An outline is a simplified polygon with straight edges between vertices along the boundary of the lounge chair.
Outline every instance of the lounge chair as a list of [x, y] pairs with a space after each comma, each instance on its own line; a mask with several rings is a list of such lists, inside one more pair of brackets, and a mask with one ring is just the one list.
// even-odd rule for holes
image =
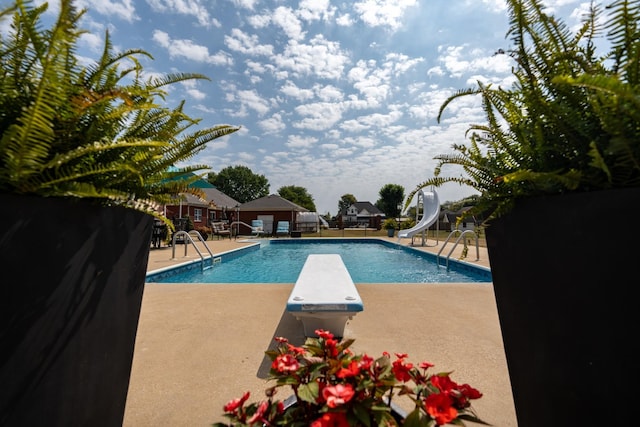
[[212, 234], [218, 236], [218, 240], [227, 236], [231, 239], [231, 230], [225, 227], [225, 224], [221, 222], [214, 222], [211, 224], [212, 228]]
[[285, 236], [289, 234], [289, 221], [278, 221], [276, 231], [276, 236], [280, 236], [284, 235]]
[[251, 226], [252, 232], [254, 235], [254, 237], [259, 237], [264, 234], [264, 225], [263, 220], [252, 220], [251, 222]]

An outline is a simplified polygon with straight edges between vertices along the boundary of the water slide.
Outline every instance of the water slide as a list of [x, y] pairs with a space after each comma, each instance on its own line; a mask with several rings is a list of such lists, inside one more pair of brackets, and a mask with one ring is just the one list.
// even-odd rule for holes
[[398, 241], [402, 238], [412, 238], [417, 234], [426, 230], [439, 219], [440, 205], [437, 193], [433, 190], [429, 191], [423, 189], [421, 191], [423, 207], [422, 217], [418, 223], [413, 227], [409, 229], [401, 230], [398, 233]]

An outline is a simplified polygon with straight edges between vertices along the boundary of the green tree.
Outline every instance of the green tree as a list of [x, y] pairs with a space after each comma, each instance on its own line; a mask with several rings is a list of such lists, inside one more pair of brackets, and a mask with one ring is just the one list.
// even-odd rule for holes
[[316, 212], [316, 208], [314, 200], [312, 196], [308, 192], [306, 188], [290, 185], [292, 186], [284, 186], [278, 189], [278, 194], [285, 199], [286, 199], [307, 209], [312, 212]]
[[356, 197], [352, 194], [344, 194], [341, 198], [338, 204], [338, 214], [339, 214], [348, 208], [348, 207], [357, 202], [357, 201]]
[[477, 195], [472, 195], [465, 198], [461, 199], [457, 201], [449, 201], [442, 203], [441, 208], [446, 210], [457, 211], [465, 207], [475, 206], [478, 202], [479, 196]]
[[401, 212], [400, 206], [401, 206], [404, 199], [404, 187], [396, 184], [386, 184], [379, 191], [380, 198], [375, 205], [388, 217], [398, 217]]
[[215, 185], [217, 189], [241, 203], [245, 203], [268, 195], [270, 186], [268, 180], [264, 175], [254, 174], [251, 169], [245, 166], [237, 165], [239, 166], [230, 166], [223, 169], [218, 173], [213, 172], [209, 173], [207, 179], [211, 184]]

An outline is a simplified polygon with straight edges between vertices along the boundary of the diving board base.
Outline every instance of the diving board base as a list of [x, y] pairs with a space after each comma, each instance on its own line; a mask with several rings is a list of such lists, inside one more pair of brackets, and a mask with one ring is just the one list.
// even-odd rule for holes
[[286, 309], [298, 320], [302, 322], [305, 336], [310, 337], [316, 336], [315, 330], [320, 329], [328, 331], [338, 337], [343, 337], [346, 323], [364, 309], [362, 300], [339, 254], [311, 254], [307, 258], [288, 300]]
[[305, 337], [317, 337], [315, 331], [319, 329], [331, 332], [333, 334], [337, 337], [343, 337], [345, 328], [348, 321], [352, 319], [358, 312], [345, 313], [339, 312], [312, 312], [306, 313], [300, 312], [290, 313], [298, 320], [302, 322]]

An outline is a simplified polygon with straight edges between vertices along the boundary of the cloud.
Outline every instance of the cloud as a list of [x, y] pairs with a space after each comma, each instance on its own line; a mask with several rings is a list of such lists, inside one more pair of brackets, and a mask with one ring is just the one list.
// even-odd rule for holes
[[136, 14], [134, 2], [133, 0], [123, 0], [119, 1], [105, 0], [81, 0], [76, 1], [76, 5], [79, 9], [86, 8], [104, 15], [117, 17], [119, 19], [129, 22], [133, 22], [141, 19]]
[[268, 56], [273, 54], [273, 46], [266, 44], [260, 44], [258, 36], [254, 35], [250, 35], [237, 28], [231, 29], [231, 34], [224, 37], [226, 46], [233, 51], [252, 56]]
[[[187, 16], [195, 18], [199, 25], [204, 27], [208, 27], [212, 25], [218, 26], [221, 24], [215, 19], [211, 18], [206, 3], [200, 0], [191, 0], [187, 1], [181, 0], [145, 0], [154, 11], [163, 13], [169, 16], [176, 14]], [[101, 2], [104, 0], [97, 0], [96, 1]]]
[[387, 27], [391, 30], [395, 31], [401, 27], [405, 11], [409, 8], [416, 5], [418, 1], [412, 0], [366, 0], [354, 3], [353, 8], [359, 14], [359, 18], [367, 25], [373, 27]]
[[320, 131], [329, 129], [335, 125], [342, 117], [342, 109], [339, 104], [320, 102], [297, 106], [294, 110], [298, 115], [303, 116], [303, 118], [292, 123], [295, 128]]
[[212, 56], [206, 46], [195, 44], [192, 40], [178, 39], [171, 39], [168, 33], [160, 30], [154, 30], [152, 38], [156, 43], [168, 51], [170, 58], [184, 58], [191, 61], [221, 65], [229, 65], [233, 63], [232, 57], [224, 52], [219, 52]]
[[273, 134], [278, 133], [286, 129], [286, 125], [283, 120], [281, 113], [276, 113], [269, 118], [258, 122], [258, 126], [267, 134]]
[[337, 79], [341, 77], [346, 66], [350, 61], [349, 55], [340, 49], [340, 43], [328, 40], [320, 34], [313, 37], [308, 44], [302, 43], [292, 40], [288, 42], [284, 51], [273, 59], [273, 63], [280, 69], [290, 70], [297, 77], [312, 76], [323, 79]]

